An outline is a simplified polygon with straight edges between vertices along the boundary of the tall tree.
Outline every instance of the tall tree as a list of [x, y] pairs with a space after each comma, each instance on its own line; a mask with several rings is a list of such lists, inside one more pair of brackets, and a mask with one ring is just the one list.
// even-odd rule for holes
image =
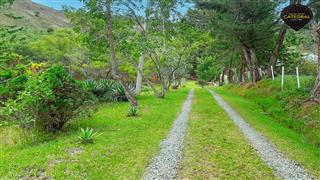
[[[118, 13], [118, 9], [115, 9], [121, 1], [119, 0], [81, 0], [85, 6], [77, 10], [71, 9], [66, 9], [66, 15], [70, 18], [72, 23], [75, 25], [75, 29], [84, 34], [89, 48], [95, 54], [93, 58], [109, 60], [110, 66], [105, 68], [111, 67], [111, 72], [113, 79], [120, 83], [124, 90], [127, 98], [132, 106], [137, 106], [137, 102], [133, 94], [131, 94], [127, 84], [122, 74], [120, 73], [118, 68], [121, 63], [119, 60], [121, 53], [119, 49], [119, 44], [122, 44], [121, 40], [126, 39], [121, 36], [125, 36], [130, 31], [129, 27], [132, 28], [132, 26], [127, 26], [130, 22], [120, 16], [114, 16], [114, 14]], [[121, 29], [121, 32], [117, 32], [115, 35], [114, 29]]]
[[107, 33], [108, 41], [110, 52], [112, 75], [122, 86], [124, 88], [125, 94], [131, 105], [135, 107], [138, 105], [137, 102], [137, 101], [131, 93], [128, 87], [118, 72], [118, 66], [115, 50], [115, 48], [113, 36], [113, 26], [112, 19], [113, 21], [111, 7], [112, 0], [106, 0], [106, 11], [107, 29]]
[[317, 74], [315, 83], [313, 88], [311, 92], [311, 99], [315, 101], [320, 102], [320, 2], [317, 0], [310, 0], [309, 4], [311, 7], [313, 11], [314, 15], [314, 19], [316, 26], [317, 40], [318, 58], [318, 72]]
[[[278, 58], [279, 52], [282, 45], [284, 41], [286, 34], [288, 30], [288, 26], [283, 22], [281, 25], [276, 42], [275, 43], [274, 48], [272, 52], [269, 60], [268, 71], [268, 76], [270, 77], [272, 76], [271, 67], [271, 66], [275, 67], [277, 58]], [[294, 4], [301, 3], [301, 0], [290, 0], [290, 4]]]
[[238, 48], [243, 54], [245, 58], [245, 63], [250, 70], [253, 82], [258, 82], [261, 78], [259, 71], [259, 66], [261, 61], [258, 56], [259, 52], [266, 51], [266, 47], [273, 38], [274, 28], [275, 10], [277, 3], [271, 0], [267, 0], [259, 1], [259, 3], [255, 3], [249, 0], [244, 0], [240, 1], [236, 0], [225, 0], [219, 1], [213, 0], [211, 1], [197, 0], [196, 4], [199, 10], [204, 14], [211, 17], [210, 25], [212, 25], [212, 30], [226, 41], [232, 46], [237, 46]]

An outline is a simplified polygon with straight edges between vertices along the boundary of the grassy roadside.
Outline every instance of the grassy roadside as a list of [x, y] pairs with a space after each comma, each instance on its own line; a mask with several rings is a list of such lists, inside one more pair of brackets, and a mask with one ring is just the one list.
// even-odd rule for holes
[[[70, 124], [66, 132], [59, 134], [55, 139], [32, 146], [16, 146], [0, 148], [0, 178], [8, 179], [29, 178], [33, 179], [49, 177], [55, 179], [136, 179], [140, 178], [151, 157], [156, 153], [159, 147], [159, 143], [170, 129], [172, 123], [179, 112], [189, 90], [188, 88], [183, 88], [178, 90], [169, 92], [165, 99], [159, 99], [149, 95], [144, 95], [139, 98], [139, 116], [132, 118], [126, 116], [129, 105], [126, 103], [117, 103], [103, 104], [91, 120], [85, 120], [75, 121]], [[78, 143], [78, 133], [79, 127], [91, 127], [102, 135], [96, 138], [95, 144], [83, 145]]]
[[274, 179], [272, 170], [268, 168], [251, 147], [243, 136], [226, 114], [218, 105], [206, 89], [197, 89], [196, 92], [193, 103], [192, 112], [189, 121], [188, 131], [185, 143], [183, 160], [180, 173], [180, 177], [190, 179]]
[[284, 88], [281, 92], [281, 79], [279, 76], [273, 81], [269, 79], [265, 79], [255, 84], [249, 83], [245, 83], [241, 85], [228, 85], [221, 88], [227, 91], [235, 93], [257, 104], [263, 112], [274, 120], [304, 136], [309, 142], [319, 147], [320, 147], [320, 105], [316, 105], [308, 101], [311, 89], [314, 83], [314, 77], [303, 76], [300, 78], [301, 82], [301, 88], [297, 90], [297, 84], [295, 76], [286, 76], [285, 79]]
[[252, 100], [242, 97], [235, 93], [222, 88], [217, 88], [219, 89], [214, 89], [217, 93], [221, 95], [225, 101], [229, 103], [229, 105], [233, 107], [235, 111], [239, 113], [250, 125], [268, 139], [274, 144], [284, 153], [290, 158], [295, 160], [306, 168], [306, 170], [312, 173], [315, 177], [320, 178], [320, 149], [315, 146], [311, 144], [300, 134], [282, 124], [271, 116], [265, 113], [261, 106], [256, 103]]

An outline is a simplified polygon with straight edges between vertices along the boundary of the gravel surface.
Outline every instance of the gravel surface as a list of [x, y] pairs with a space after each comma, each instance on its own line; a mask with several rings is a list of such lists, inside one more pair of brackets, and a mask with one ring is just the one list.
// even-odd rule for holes
[[183, 105], [181, 112], [175, 121], [173, 126], [171, 130], [167, 136], [166, 139], [161, 142], [160, 147], [160, 154], [152, 159], [151, 163], [144, 174], [143, 179], [149, 180], [150, 179], [173, 179], [177, 176], [179, 165], [182, 155], [182, 150], [183, 142], [187, 127], [188, 115], [191, 110], [192, 100], [194, 93], [193, 88], [189, 93], [187, 98]]
[[270, 143], [263, 137], [253, 129], [246, 123], [244, 119], [235, 112], [220, 96], [213, 91], [209, 90], [216, 100], [221, 107], [226, 111], [229, 116], [233, 121], [240, 129], [249, 141], [254, 149], [258, 152], [259, 156], [263, 159], [268, 166], [275, 170], [276, 175], [284, 179], [313, 179], [313, 177], [309, 174], [300, 166], [294, 161], [287, 158], [279, 151], [278, 151], [276, 147]]

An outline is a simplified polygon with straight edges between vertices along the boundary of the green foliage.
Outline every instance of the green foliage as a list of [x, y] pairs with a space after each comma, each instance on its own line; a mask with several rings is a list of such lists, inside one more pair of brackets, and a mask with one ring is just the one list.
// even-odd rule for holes
[[301, 75], [310, 76], [315, 76], [317, 72], [317, 63], [313, 61], [308, 60], [304, 60], [301, 65], [299, 70]]
[[96, 132], [95, 134], [92, 128], [88, 128], [88, 126], [86, 129], [80, 128], [80, 131], [79, 136], [78, 136], [81, 141], [81, 143], [85, 144], [89, 144], [93, 143], [94, 139], [95, 138], [99, 136]]
[[[114, 101], [128, 101], [128, 100], [125, 94], [125, 91], [123, 87], [120, 83], [115, 83], [113, 86], [113, 90], [112, 97]], [[134, 94], [135, 92], [134, 86], [130, 85], [128, 85], [129, 90], [131, 94]]]
[[218, 75], [220, 72], [219, 66], [215, 58], [211, 56], [206, 56], [208, 57], [199, 58], [198, 63], [197, 69], [196, 71], [198, 79], [198, 80], [207, 82], [211, 81], [214, 77]]
[[138, 115], [138, 111], [137, 107], [131, 106], [127, 114], [128, 117], [133, 117]]
[[23, 91], [25, 87], [25, 83], [27, 82], [28, 78], [26, 75], [22, 75], [15, 78], [9, 79], [7, 82], [0, 85], [0, 106], [4, 104], [1, 103], [3, 103], [8, 99], [16, 99], [17, 96], [19, 92]]
[[114, 83], [114, 82], [109, 80], [103, 79], [101, 80], [88, 80], [84, 82], [84, 86], [87, 90], [91, 92], [97, 97], [101, 100], [107, 100], [105, 101], [112, 100], [112, 91]]
[[[124, 89], [120, 83], [111, 80], [105, 79], [102, 79], [98, 80], [88, 80], [83, 82], [83, 87], [88, 91], [92, 93], [101, 101], [128, 101], [127, 97], [126, 97]], [[134, 86], [133, 86], [129, 84], [128, 86], [130, 93], [134, 94]]]
[[41, 73], [35, 77], [29, 79], [25, 86], [25, 90], [20, 93], [16, 100], [11, 100], [6, 103], [6, 112], [14, 120], [25, 126], [30, 126], [30, 123], [42, 130], [49, 132], [55, 132], [61, 130], [66, 122], [75, 117], [77, 111], [89, 96], [71, 77], [63, 67], [59, 66], [52, 66], [52, 67]]
[[11, 5], [12, 4], [14, 0], [1, 0], [0, 3], [0, 11], [2, 7], [7, 4]]
[[81, 35], [69, 29], [60, 29], [52, 33], [43, 36], [36, 41], [29, 44], [29, 47], [33, 54], [33, 58], [42, 61], [48, 61], [56, 63], [60, 63], [65, 66], [76, 65], [83, 62], [87, 60], [87, 54], [86, 56], [87, 49], [82, 43], [82, 39]]

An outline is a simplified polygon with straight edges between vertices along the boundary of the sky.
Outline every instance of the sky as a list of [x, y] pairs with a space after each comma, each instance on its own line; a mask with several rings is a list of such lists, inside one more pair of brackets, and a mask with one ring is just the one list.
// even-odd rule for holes
[[[63, 8], [61, 7], [66, 6], [70, 6], [75, 8], [79, 8], [83, 7], [83, 3], [82, 3], [78, 0], [31, 0], [34, 2], [50, 7], [57, 10], [62, 10]], [[188, 4], [184, 7], [179, 7], [178, 10], [180, 13], [185, 14], [190, 7], [192, 7], [192, 4]], [[146, 4], [146, 1], [144, 0], [145, 2], [142, 3]]]
[[62, 7], [65, 6], [70, 6], [75, 8], [79, 8], [83, 6], [83, 2], [82, 4], [79, 0], [31, 0], [34, 2], [45, 5], [46, 6], [50, 7], [57, 10], [62, 10]]

